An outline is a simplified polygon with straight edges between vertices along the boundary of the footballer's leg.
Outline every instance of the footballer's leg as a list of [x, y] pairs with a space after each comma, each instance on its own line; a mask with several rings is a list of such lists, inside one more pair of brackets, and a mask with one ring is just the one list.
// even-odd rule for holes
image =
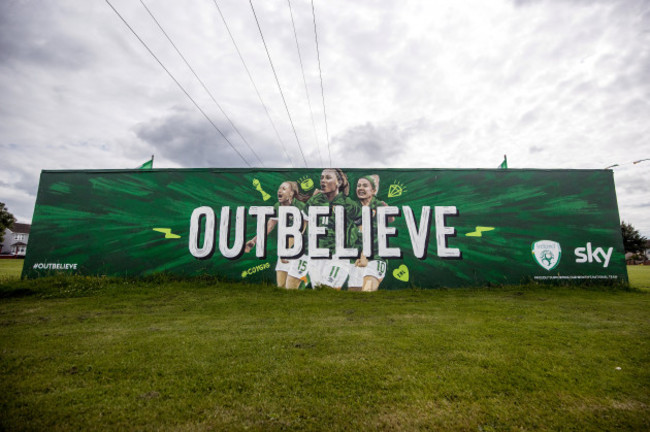
[[289, 289], [299, 289], [301, 281], [301, 279], [292, 276], [288, 276], [286, 280], [285, 288]]
[[287, 279], [287, 272], [283, 271], [276, 271], [276, 278], [277, 286], [280, 287], [285, 287]]
[[374, 260], [369, 262], [367, 268], [366, 266], [364, 270], [362, 291], [366, 292], [370, 292], [377, 291], [380, 284], [385, 276], [387, 269], [387, 265], [386, 261], [382, 260]]
[[287, 276], [291, 266], [291, 261], [278, 258], [275, 269], [276, 271], [276, 281], [278, 287], [285, 287]]
[[373, 292], [378, 290], [379, 285], [381, 281], [375, 277], [373, 276], [365, 276], [363, 279], [363, 285], [361, 289], [361, 291], [368, 292]]
[[300, 285], [304, 278], [307, 274], [310, 262], [309, 257], [304, 255], [299, 258], [292, 260], [291, 266], [288, 272], [288, 275], [286, 279], [285, 286], [288, 289], [299, 289]]

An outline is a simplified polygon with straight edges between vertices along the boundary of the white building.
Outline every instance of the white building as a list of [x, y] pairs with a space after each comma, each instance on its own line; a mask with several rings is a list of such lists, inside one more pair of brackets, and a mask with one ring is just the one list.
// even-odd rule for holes
[[14, 223], [13, 227], [5, 229], [4, 239], [0, 249], [0, 255], [11, 255], [21, 257], [25, 257], [31, 226], [30, 224]]

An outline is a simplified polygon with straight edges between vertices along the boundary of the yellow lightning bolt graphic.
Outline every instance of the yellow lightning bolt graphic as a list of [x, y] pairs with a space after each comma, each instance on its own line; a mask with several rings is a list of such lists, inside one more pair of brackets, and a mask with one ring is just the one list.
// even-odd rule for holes
[[168, 239], [172, 239], [181, 238], [181, 236], [180, 235], [172, 234], [170, 228], [153, 228], [154, 231], [160, 232], [165, 234], [165, 238]]
[[472, 232], [466, 234], [466, 236], [478, 237], [482, 237], [482, 233], [488, 231], [494, 230], [495, 229], [494, 227], [476, 226], [476, 231]]

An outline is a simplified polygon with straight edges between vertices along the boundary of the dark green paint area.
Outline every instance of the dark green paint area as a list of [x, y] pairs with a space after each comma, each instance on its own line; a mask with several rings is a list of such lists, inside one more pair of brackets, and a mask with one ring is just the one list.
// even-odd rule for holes
[[[415, 258], [405, 219], [401, 215], [390, 225], [397, 228], [398, 236], [390, 238], [390, 246], [402, 249], [402, 259], [388, 259], [388, 272], [380, 288], [396, 289], [414, 286], [428, 287], [515, 283], [542, 277], [576, 278], [573, 283], [599, 277], [626, 283], [627, 278], [616, 197], [612, 173], [604, 170], [539, 170], [345, 169], [351, 184], [350, 197], [356, 199], [355, 187], [358, 179], [369, 174], [380, 175], [378, 198], [395, 207], [410, 206], [419, 222], [422, 206], [432, 206], [432, 221], [426, 258], [422, 260]], [[240, 281], [245, 273], [248, 281], [275, 281], [277, 229], [269, 235], [267, 259], [257, 259], [253, 251], [233, 260], [225, 259], [218, 250], [208, 259], [195, 259], [189, 251], [190, 217], [194, 209], [205, 205], [213, 208], [219, 225], [222, 206], [231, 206], [231, 216], [237, 206], [271, 206], [276, 203], [278, 186], [286, 180], [303, 181], [310, 178], [318, 188], [321, 170], [311, 169], [279, 170], [209, 169], [158, 169], [154, 170], [46, 171], [42, 173], [23, 276], [30, 278], [58, 272], [116, 276], [140, 276], [163, 272], [189, 276], [209, 274]], [[447, 238], [448, 247], [462, 251], [462, 259], [444, 259], [438, 256], [433, 210], [434, 206], [456, 206], [459, 215], [446, 217], [446, 225], [455, 228], [456, 235]], [[561, 244], [561, 261], [550, 272], [537, 263], [531, 250], [533, 242], [548, 239]], [[575, 248], [585, 248], [589, 242], [594, 249], [613, 250], [606, 268], [603, 255], [579, 263]], [[246, 240], [255, 236], [256, 219], [248, 215], [246, 222]], [[408, 267], [409, 281], [398, 280], [392, 273], [402, 265]], [[478, 226], [495, 228], [476, 236], [466, 236]], [[168, 238], [153, 228], [168, 228], [180, 238]], [[76, 264], [76, 268], [61, 269], [64, 264]], [[234, 222], [230, 234], [234, 239]]]

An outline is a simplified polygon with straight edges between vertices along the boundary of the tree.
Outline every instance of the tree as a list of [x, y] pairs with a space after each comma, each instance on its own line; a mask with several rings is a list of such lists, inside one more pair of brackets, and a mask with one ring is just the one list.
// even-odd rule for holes
[[639, 232], [630, 224], [622, 222], [621, 227], [625, 252], [639, 253], [643, 253], [645, 249], [645, 245], [647, 241], [646, 237], [641, 236]]
[[9, 212], [4, 203], [0, 202], [0, 243], [4, 242], [4, 237], [5, 229], [13, 226], [15, 221], [15, 217]]

